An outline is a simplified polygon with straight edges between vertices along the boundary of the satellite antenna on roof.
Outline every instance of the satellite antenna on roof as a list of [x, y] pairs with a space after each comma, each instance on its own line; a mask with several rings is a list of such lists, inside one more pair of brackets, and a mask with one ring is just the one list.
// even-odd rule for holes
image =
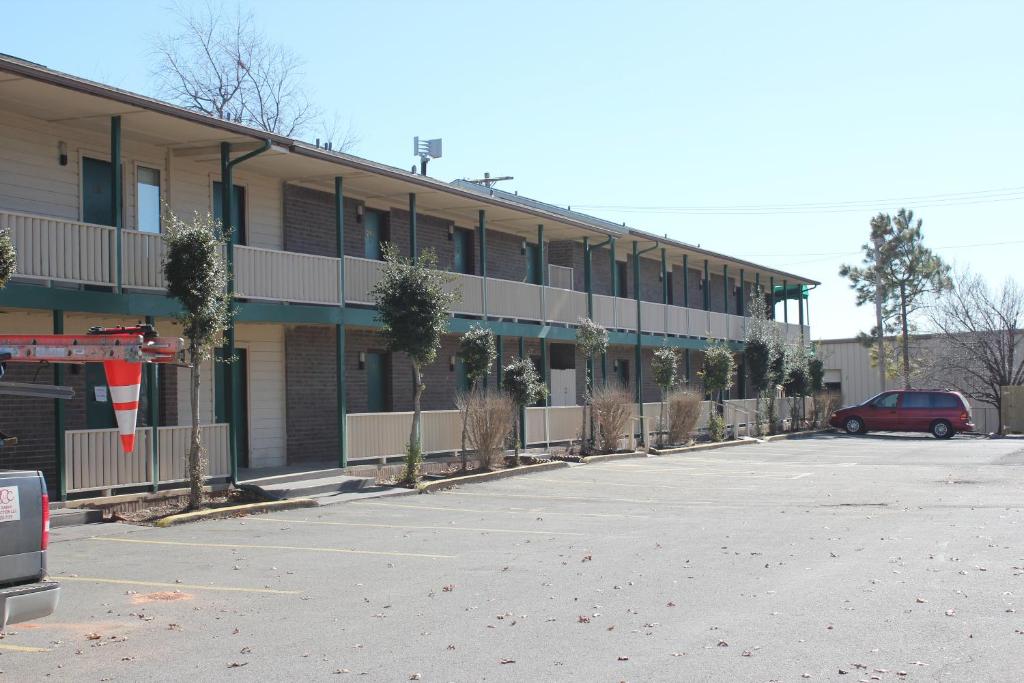
[[515, 179], [511, 176], [491, 177], [490, 172], [485, 172], [484, 177], [479, 179], [467, 179], [467, 181], [475, 184], [479, 184], [491, 188], [498, 182], [507, 180], [511, 180]]
[[414, 155], [420, 156], [421, 164], [421, 174], [426, 175], [428, 161], [433, 158], [440, 158], [442, 155], [442, 139], [421, 140], [418, 136], [414, 138]]

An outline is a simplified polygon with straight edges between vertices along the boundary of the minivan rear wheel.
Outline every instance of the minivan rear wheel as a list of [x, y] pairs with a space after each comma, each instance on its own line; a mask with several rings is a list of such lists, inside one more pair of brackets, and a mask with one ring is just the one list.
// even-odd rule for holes
[[844, 426], [845, 431], [849, 434], [860, 434], [863, 430], [863, 423], [859, 417], [850, 417], [845, 421]]
[[944, 420], [936, 420], [931, 426], [930, 430], [933, 435], [934, 436], [939, 439], [947, 439], [952, 437], [955, 433], [955, 432], [950, 423]]

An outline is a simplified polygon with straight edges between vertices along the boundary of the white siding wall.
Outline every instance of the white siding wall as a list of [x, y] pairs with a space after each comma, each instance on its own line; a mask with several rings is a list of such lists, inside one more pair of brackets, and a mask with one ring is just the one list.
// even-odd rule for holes
[[[0, 111], [0, 209], [53, 216], [71, 220], [81, 220], [81, 158], [86, 157], [109, 160], [109, 131], [93, 132], [74, 127], [45, 122]], [[124, 227], [134, 229], [137, 224], [135, 188], [137, 163], [161, 170], [162, 198], [179, 215], [186, 217], [197, 211], [204, 213], [212, 211], [212, 182], [219, 179], [219, 162], [211, 160], [196, 161], [193, 157], [174, 157], [168, 167], [167, 149], [133, 141], [127, 122], [123, 131], [122, 155], [124, 178]], [[246, 187], [248, 242], [251, 246], [283, 250], [283, 186], [281, 181], [248, 173], [243, 164], [237, 167], [234, 175], [235, 183]], [[61, 140], [67, 144], [68, 164], [62, 167], [58, 162], [58, 144]]]
[[283, 325], [261, 324], [238, 324], [236, 333], [237, 346], [247, 349], [249, 370], [248, 383], [250, 467], [264, 467], [286, 464], [285, 362], [284, 353], [284, 329]]

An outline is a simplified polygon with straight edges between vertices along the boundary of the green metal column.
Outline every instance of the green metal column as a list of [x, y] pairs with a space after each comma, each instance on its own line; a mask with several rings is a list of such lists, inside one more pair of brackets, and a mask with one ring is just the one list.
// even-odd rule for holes
[[769, 289], [770, 293], [768, 301], [769, 301], [769, 309], [771, 314], [771, 318], [775, 320], [775, 306], [776, 302], [775, 298], [774, 281], [774, 276], [770, 276], [769, 281]]
[[482, 280], [482, 295], [483, 317], [484, 322], [488, 319], [487, 294], [487, 255], [486, 232], [486, 219], [485, 210], [481, 209], [478, 213], [478, 226], [479, 242], [480, 264], [480, 272]]
[[788, 285], [788, 281], [784, 279], [783, 282], [783, 304], [784, 322], [788, 324], [788, 292], [789, 294]]
[[642, 385], [642, 350], [641, 346], [642, 336], [641, 304], [640, 299], [640, 260], [638, 248], [638, 243], [635, 239], [632, 244], [633, 264], [634, 297], [636, 302], [636, 329], [635, 356], [635, 366], [636, 400], [639, 405], [639, 416], [643, 418]]
[[683, 257], [683, 306], [687, 308], [689, 307], [688, 285], [688, 255], [684, 254]]
[[616, 238], [609, 238], [610, 265], [611, 273], [611, 285], [612, 289], [611, 294], [612, 297], [617, 297], [619, 292], [617, 272], [616, 261]]
[[546, 260], [544, 241], [544, 228], [543, 224], [538, 224], [537, 238], [539, 267], [541, 271], [540, 276], [541, 286], [548, 286], [548, 266]]
[[703, 291], [703, 302], [705, 311], [710, 311], [710, 283], [708, 267], [708, 260], [704, 259], [704, 275], [702, 291]]
[[[153, 363], [146, 363], [144, 367], [146, 378], [147, 421], [151, 431], [150, 455], [151, 463], [151, 488], [153, 492], [157, 492], [159, 488], [159, 450], [158, 446], [159, 410], [158, 369], [157, 365]], [[146, 316], [145, 322], [150, 325], [155, 325], [154, 316]]]
[[344, 317], [345, 295], [344, 284], [345, 276], [344, 239], [344, 209], [343, 178], [338, 175], [335, 179], [335, 215], [337, 246], [337, 252], [339, 260], [339, 297], [342, 310], [342, 322], [336, 325], [336, 378], [339, 455], [339, 467], [347, 467], [348, 460], [347, 437], [347, 395], [345, 361], [346, 331]]
[[798, 308], [798, 321], [800, 328], [801, 345], [805, 344], [804, 333], [804, 319], [803, 296], [803, 287], [798, 285], [799, 289], [799, 292], [797, 300]]
[[690, 349], [686, 348], [688, 349], [684, 349], [685, 376], [685, 380], [688, 388], [691, 382], [691, 368], [690, 353]]
[[[232, 318], [224, 334], [224, 366], [223, 370], [225, 411], [229, 424], [229, 466], [231, 484], [238, 484], [238, 451], [240, 415], [236, 410], [236, 405], [240, 404], [240, 382], [236, 380], [238, 375], [234, 361], [236, 351], [235, 344], [236, 340], [234, 319]], [[222, 142], [220, 146], [221, 156], [222, 213], [222, 234], [228, 236], [228, 244], [226, 250], [226, 266], [228, 277], [227, 287], [229, 294], [234, 294], [235, 287], [234, 268], [234, 246], [238, 237], [233, 225], [233, 166], [230, 162], [231, 143]], [[239, 385], [236, 396], [236, 385]]]
[[409, 193], [409, 212], [410, 216], [409, 220], [410, 252], [411, 261], [416, 262], [418, 257], [417, 240], [417, 225], [416, 202], [416, 197], [415, 193]]
[[[525, 449], [527, 444], [526, 439], [526, 406], [524, 405], [519, 407], [519, 440], [522, 448]], [[518, 346], [519, 356], [520, 360], [526, 360], [525, 342], [525, 338], [520, 335]]]
[[497, 389], [500, 391], [502, 387], [503, 363], [503, 337], [500, 335], [496, 335], [496, 381]]
[[762, 296], [761, 288], [760, 283], [760, 273], [755, 271], [755, 292], [759, 295], [757, 296]]
[[118, 293], [122, 293], [123, 273], [122, 242], [122, 183], [121, 160], [122, 153], [121, 126], [121, 116], [111, 116], [110, 142], [111, 188], [111, 213], [115, 230], [116, 289]]
[[728, 315], [729, 312], [729, 297], [728, 274], [728, 268], [727, 264], [723, 264], [723, 290], [724, 298], [723, 305], [724, 307], [723, 312]]
[[593, 319], [593, 304], [592, 275], [591, 271], [592, 265], [592, 254], [588, 236], [583, 238], [584, 262], [584, 284], [587, 297], [587, 317]]
[[[54, 399], [54, 436], [57, 465], [57, 477], [60, 501], [66, 501], [67, 494], [66, 460], [65, 437], [65, 412], [63, 399]], [[52, 310], [53, 335], [64, 334], [63, 310]], [[56, 362], [53, 366], [53, 380], [55, 385], [60, 386], [64, 384], [64, 365]]]
[[[240, 375], [234, 362], [236, 351], [236, 331], [233, 317], [224, 335], [225, 378], [226, 386], [224, 394], [226, 411], [229, 421], [229, 443], [230, 475], [232, 484], [237, 484], [238, 464], [238, 427], [241, 423], [241, 388]], [[271, 143], [268, 138], [261, 146], [234, 159], [230, 159], [231, 145], [225, 142], [220, 144], [221, 160], [222, 205], [222, 233], [230, 236], [226, 252], [226, 267], [228, 275], [228, 293], [233, 295], [235, 291], [234, 264], [234, 245], [239, 244], [239, 232], [233, 224], [233, 167], [264, 152], [271, 148]]]
[[743, 268], [740, 269], [739, 288], [739, 300], [737, 306], [737, 315], [744, 316], [746, 303], [745, 281], [745, 272]]
[[662, 303], [666, 305], [669, 303], [669, 284], [667, 274], [668, 274], [667, 267], [667, 253], [665, 248], [661, 248], [661, 269], [662, 291]]

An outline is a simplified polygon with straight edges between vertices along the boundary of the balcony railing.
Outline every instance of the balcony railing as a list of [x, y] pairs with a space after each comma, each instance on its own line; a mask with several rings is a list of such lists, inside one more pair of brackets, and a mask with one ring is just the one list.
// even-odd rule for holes
[[[116, 285], [115, 232], [111, 227], [0, 210], [0, 229], [10, 229], [18, 254], [18, 277], [36, 280], [112, 286]], [[338, 258], [236, 245], [234, 249], [235, 292], [239, 298], [307, 304], [341, 305]], [[455, 314], [544, 323], [573, 324], [587, 312], [587, 294], [559, 286], [544, 287], [527, 283], [456, 273], [449, 289], [461, 288], [462, 298], [452, 309]], [[747, 321], [744, 317], [644, 301], [640, 303], [644, 333], [740, 341], [744, 338]], [[162, 291], [166, 285], [161, 268], [166, 248], [159, 234], [122, 230], [122, 283], [125, 288]], [[347, 304], [373, 305], [372, 288], [380, 278], [382, 262], [345, 256], [345, 295]], [[636, 300], [593, 294], [593, 318], [608, 329], [635, 333], [637, 325]], [[548, 272], [552, 282], [572, 286], [572, 269], [551, 265]], [[801, 338], [799, 325], [780, 323], [785, 339], [793, 344]], [[804, 341], [810, 341], [809, 330], [804, 328]]]

